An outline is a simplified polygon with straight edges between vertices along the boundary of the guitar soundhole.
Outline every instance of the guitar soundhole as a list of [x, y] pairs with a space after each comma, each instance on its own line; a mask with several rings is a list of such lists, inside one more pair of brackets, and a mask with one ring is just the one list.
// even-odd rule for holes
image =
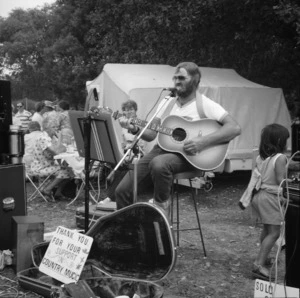
[[181, 142], [186, 139], [187, 135], [185, 130], [181, 128], [177, 128], [173, 130], [172, 136], [175, 141]]

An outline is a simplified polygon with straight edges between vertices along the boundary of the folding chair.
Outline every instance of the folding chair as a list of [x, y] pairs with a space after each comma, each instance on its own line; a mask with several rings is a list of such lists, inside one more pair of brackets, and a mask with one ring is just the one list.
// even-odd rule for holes
[[[77, 190], [77, 192], [75, 198], [69, 203], [66, 205], [68, 206], [74, 203], [78, 198], [84, 189], [85, 185], [85, 175], [84, 171], [83, 171], [78, 174], [77, 172], [77, 179], [81, 180], [81, 182], [80, 186]], [[90, 173], [90, 177], [97, 177], [99, 181], [99, 178], [100, 180], [101, 170], [101, 165], [98, 161], [97, 163], [91, 162], [90, 167], [91, 168]], [[99, 182], [98, 189], [98, 190], [93, 187], [92, 181], [89, 181], [89, 184], [91, 189], [89, 193], [89, 194], [93, 201], [97, 204], [99, 200], [98, 201], [100, 189], [100, 182]]]
[[[31, 183], [35, 190], [34, 191], [27, 199], [28, 202], [32, 201], [34, 199], [39, 196], [41, 196], [42, 197], [44, 201], [48, 202], [48, 201], [42, 193], [41, 190], [46, 184], [49, 180], [59, 169], [52, 173], [47, 176], [42, 177], [37, 175], [37, 174], [31, 172], [30, 170], [26, 169], [26, 179]], [[35, 184], [34, 182], [34, 178], [35, 176], [38, 180], [38, 184]]]

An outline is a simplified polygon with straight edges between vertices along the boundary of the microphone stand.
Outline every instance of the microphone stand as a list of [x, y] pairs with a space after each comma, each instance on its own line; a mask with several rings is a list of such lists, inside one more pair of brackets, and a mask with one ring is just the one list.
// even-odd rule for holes
[[[143, 134], [151, 124], [151, 123], [160, 111], [166, 104], [173, 94], [173, 92], [171, 92], [169, 97], [165, 97], [166, 101], [165, 102], [159, 110], [157, 110], [151, 118], [137, 136], [133, 142], [127, 150], [122, 158], [119, 162], [107, 177], [107, 181], [112, 181], [115, 173], [117, 170], [123, 163], [126, 158], [131, 152], [141, 138]], [[136, 202], [137, 198], [137, 165], [139, 158], [138, 156], [138, 160], [134, 163], [134, 202]], [[163, 91], [165, 90], [164, 88]]]
[[89, 205], [90, 185], [90, 156], [91, 128], [91, 116], [89, 112], [88, 113], [89, 105], [90, 101], [92, 97], [92, 92], [96, 101], [99, 101], [97, 91], [95, 88], [89, 92], [86, 100], [84, 114], [83, 124], [84, 136], [83, 135], [84, 141], [85, 163], [85, 217], [85, 234], [88, 230], [89, 226]]
[[85, 234], [88, 230], [89, 224], [89, 197], [90, 187], [89, 183], [90, 179], [90, 149], [91, 129], [91, 118], [89, 114], [88, 114], [86, 118], [85, 117], [83, 121], [84, 129], [84, 140], [85, 160]]

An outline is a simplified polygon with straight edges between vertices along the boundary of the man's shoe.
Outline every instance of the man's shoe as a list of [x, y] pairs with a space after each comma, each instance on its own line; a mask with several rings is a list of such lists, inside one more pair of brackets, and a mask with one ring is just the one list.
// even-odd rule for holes
[[170, 221], [170, 212], [171, 210], [170, 201], [168, 200], [164, 202], [158, 202], [154, 199], [153, 198], [148, 201], [148, 202], [157, 206], [160, 207], [160, 208], [164, 213], [169, 221]]

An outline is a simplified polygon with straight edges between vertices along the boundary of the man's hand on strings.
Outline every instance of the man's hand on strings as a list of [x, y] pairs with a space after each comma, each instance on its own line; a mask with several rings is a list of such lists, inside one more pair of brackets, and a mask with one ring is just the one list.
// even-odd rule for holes
[[186, 154], [191, 155], [195, 155], [201, 151], [206, 147], [203, 137], [200, 137], [196, 138], [186, 141], [183, 146], [183, 150], [184, 150]]

